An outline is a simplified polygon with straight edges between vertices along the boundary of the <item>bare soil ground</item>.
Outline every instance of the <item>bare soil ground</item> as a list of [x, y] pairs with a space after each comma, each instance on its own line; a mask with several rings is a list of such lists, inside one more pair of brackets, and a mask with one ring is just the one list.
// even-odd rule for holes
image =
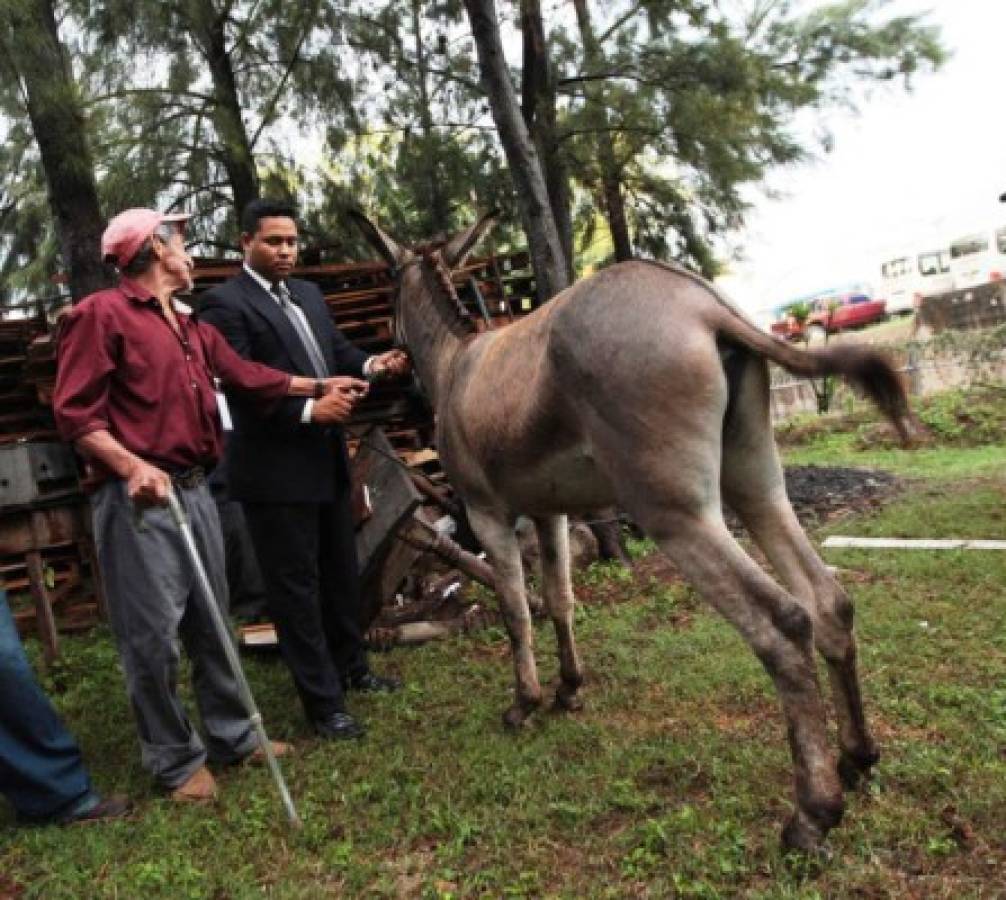
[[862, 513], [877, 509], [899, 491], [900, 480], [889, 472], [869, 469], [808, 465], [786, 467], [786, 491], [798, 517], [805, 526], [813, 526], [854, 513]]

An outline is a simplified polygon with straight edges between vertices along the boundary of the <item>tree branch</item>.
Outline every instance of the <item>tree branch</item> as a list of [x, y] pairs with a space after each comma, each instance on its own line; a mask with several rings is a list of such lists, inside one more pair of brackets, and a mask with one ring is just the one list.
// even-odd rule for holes
[[[115, 91], [83, 100], [82, 104], [85, 108], [102, 102], [120, 99], [131, 96], [158, 95], [166, 94], [175, 97], [185, 97], [211, 103], [217, 102], [212, 96], [192, 91], [179, 91], [166, 88], [125, 88]], [[164, 105], [179, 105], [174, 103]]]
[[664, 133], [661, 129], [639, 128], [618, 125], [609, 127], [597, 128], [571, 129], [565, 132], [557, 138], [557, 144], [579, 135], [586, 135], [610, 133], [616, 134], [625, 133], [630, 133], [654, 136], [660, 136]]
[[[239, 32], [230, 48], [226, 51], [230, 56], [245, 42], [263, 0], [256, 0], [255, 4], [246, 17]], [[232, 3], [229, 2], [226, 11], [226, 15], [229, 19]]]
[[306, 19], [306, 23], [288, 64], [280, 79], [272, 96], [265, 106], [259, 126], [249, 143], [249, 150], [253, 151], [263, 131], [267, 126], [289, 78], [300, 57], [300, 51], [309, 34], [313, 27], [313, 20], [317, 16], [320, 0], [315, 0], [311, 13]]
[[625, 24], [637, 15], [643, 6], [643, 2], [637, 2], [634, 6], [629, 9], [621, 18], [616, 20], [610, 27], [597, 38], [598, 43], [603, 43]]

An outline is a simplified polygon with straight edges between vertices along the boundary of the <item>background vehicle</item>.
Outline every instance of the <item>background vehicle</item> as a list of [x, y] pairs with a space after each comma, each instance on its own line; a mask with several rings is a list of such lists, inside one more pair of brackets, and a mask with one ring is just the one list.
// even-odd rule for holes
[[814, 303], [814, 307], [807, 319], [805, 328], [808, 338], [819, 337], [842, 330], [860, 327], [886, 319], [886, 301], [873, 299], [867, 292], [851, 292], [818, 298]]
[[908, 254], [885, 262], [881, 267], [881, 295], [886, 301], [887, 314], [911, 313], [919, 306], [923, 298], [951, 290], [954, 286], [950, 266], [950, 253], [946, 248], [915, 254]]
[[950, 270], [953, 280], [952, 290], [961, 290], [975, 287], [991, 282], [1003, 281], [1006, 273], [1006, 227], [972, 233], [952, 241], [949, 248], [950, 258]]
[[[874, 300], [870, 293], [861, 286], [855, 288], [824, 291], [793, 301], [781, 307], [778, 320], [770, 326], [773, 334], [791, 340], [822, 338], [827, 334], [846, 329], [860, 327], [883, 320], [887, 316], [885, 300]], [[801, 315], [801, 307], [810, 307], [802, 310], [806, 315]]]

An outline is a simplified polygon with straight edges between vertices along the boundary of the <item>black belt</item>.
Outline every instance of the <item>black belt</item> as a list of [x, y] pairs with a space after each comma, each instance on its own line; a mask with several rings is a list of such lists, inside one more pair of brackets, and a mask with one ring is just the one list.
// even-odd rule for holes
[[190, 468], [182, 470], [169, 471], [168, 474], [172, 482], [179, 487], [185, 489], [197, 488], [206, 482], [206, 478], [207, 474], [204, 468], [200, 466], [195, 466]]

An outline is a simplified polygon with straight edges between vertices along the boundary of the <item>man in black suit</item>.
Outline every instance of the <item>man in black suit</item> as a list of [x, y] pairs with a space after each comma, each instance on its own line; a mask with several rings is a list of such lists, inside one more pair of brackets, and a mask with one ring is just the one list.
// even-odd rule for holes
[[[398, 681], [377, 676], [369, 670], [359, 623], [361, 600], [351, 507], [348, 459], [342, 429], [328, 407], [336, 402], [319, 390], [317, 400], [286, 399], [267, 415], [236, 397], [232, 399], [234, 426], [226, 452], [230, 496], [241, 502], [266, 586], [269, 613], [276, 627], [281, 651], [292, 674], [308, 718], [318, 734], [328, 739], [361, 737], [363, 729], [345, 710], [344, 689], [384, 691], [397, 689]], [[310, 282], [288, 278], [299, 254], [295, 209], [288, 204], [256, 199], [245, 208], [241, 221], [244, 265], [240, 274], [201, 295], [199, 318], [216, 327], [241, 356], [284, 371], [321, 379], [338, 375], [370, 379], [406, 373], [410, 362], [401, 350], [370, 356], [352, 345], [336, 328], [319, 288]]]

